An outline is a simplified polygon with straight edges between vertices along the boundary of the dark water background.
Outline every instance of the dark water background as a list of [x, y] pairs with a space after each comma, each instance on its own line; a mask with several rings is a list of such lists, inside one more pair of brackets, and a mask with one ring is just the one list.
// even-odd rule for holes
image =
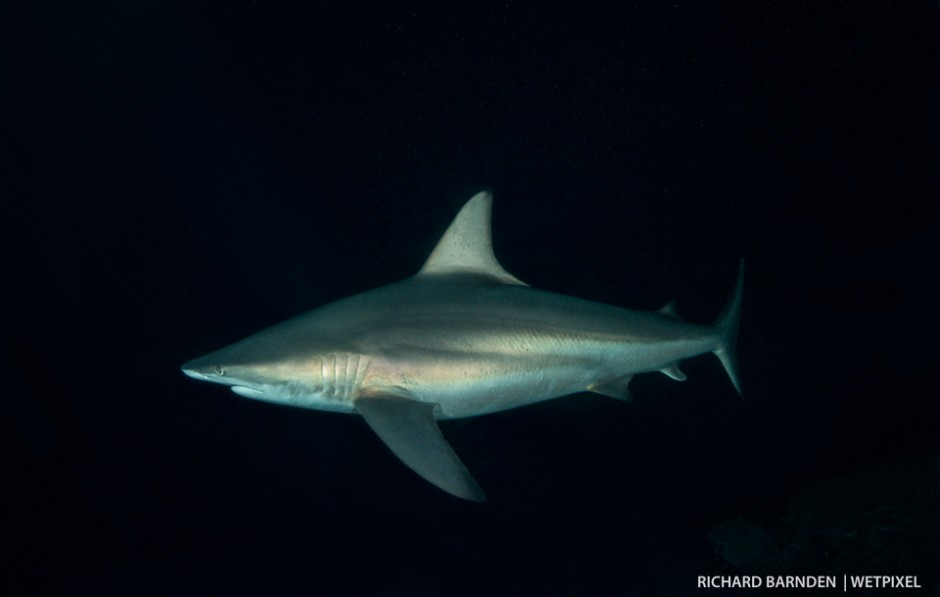
[[[937, 2], [505, 4], [459, 8], [400, 6], [351, 8], [346, 2], [49, 2], [0, 5], [0, 93], [6, 101], [0, 145], [4, 459], [0, 591], [7, 595], [303, 595], [323, 592], [692, 595], [697, 574], [918, 574], [925, 593], [940, 588], [940, 446], [935, 388], [940, 177], [940, 21]], [[635, 379], [633, 406], [586, 394], [442, 427], [491, 498], [482, 506], [454, 500], [403, 468], [359, 418], [255, 403], [180, 375], [179, 363], [308, 309], [415, 273], [463, 201], [482, 188], [493, 188], [495, 250], [506, 269], [535, 286], [630, 308], [653, 309], [674, 298], [686, 320], [708, 323], [721, 311], [741, 256], [748, 266], [739, 350], [747, 402], [740, 402], [713, 356], [687, 361], [683, 385], [655, 373]]]

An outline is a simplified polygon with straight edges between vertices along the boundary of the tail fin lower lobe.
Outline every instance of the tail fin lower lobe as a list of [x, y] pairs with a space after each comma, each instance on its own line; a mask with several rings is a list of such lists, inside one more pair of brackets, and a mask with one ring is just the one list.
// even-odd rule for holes
[[719, 358], [739, 395], [743, 397], [738, 373], [736, 347], [741, 310], [744, 270], [744, 259], [740, 263], [735, 286], [731, 299], [717, 319], [714, 325], [718, 329], [720, 336], [717, 346], [712, 352]]

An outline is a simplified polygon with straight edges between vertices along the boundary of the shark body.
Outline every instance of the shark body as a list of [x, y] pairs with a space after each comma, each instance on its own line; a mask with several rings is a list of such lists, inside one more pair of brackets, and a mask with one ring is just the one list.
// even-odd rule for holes
[[712, 351], [719, 357], [736, 389], [740, 392], [734, 351], [741, 305], [742, 270], [730, 301], [713, 326], [681, 322], [670, 305], [656, 312], [633, 311], [531, 288], [501, 268], [493, 253], [490, 230], [491, 195], [483, 191], [469, 200], [454, 220], [419, 273], [411, 278], [334, 302], [260, 332], [234, 344], [184, 364], [182, 371], [193, 378], [228, 385], [240, 396], [300, 407], [359, 414], [404, 463], [430, 482], [457, 497], [483, 502], [483, 491], [440, 432], [436, 421], [491, 413], [586, 390], [628, 401], [628, 383], [634, 374], [660, 371], [679, 381], [685, 379], [677, 364], [683, 359]]

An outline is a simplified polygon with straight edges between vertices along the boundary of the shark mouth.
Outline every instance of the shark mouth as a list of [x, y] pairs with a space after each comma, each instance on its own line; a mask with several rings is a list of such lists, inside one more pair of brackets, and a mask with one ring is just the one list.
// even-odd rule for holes
[[262, 391], [247, 387], [243, 386], [231, 386], [231, 389], [234, 393], [247, 398], [258, 399], [263, 399], [268, 397], [266, 393]]

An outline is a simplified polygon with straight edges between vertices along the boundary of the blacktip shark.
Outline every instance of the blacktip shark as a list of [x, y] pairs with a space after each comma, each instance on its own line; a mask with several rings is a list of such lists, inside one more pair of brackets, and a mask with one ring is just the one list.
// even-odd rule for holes
[[686, 378], [677, 365], [681, 360], [708, 352], [716, 354], [740, 395], [735, 350], [742, 295], [743, 261], [732, 297], [713, 326], [681, 322], [671, 304], [656, 312], [633, 311], [531, 288], [501, 267], [493, 253], [491, 237], [491, 193], [482, 192], [467, 201], [419, 272], [411, 278], [334, 302], [267, 329], [181, 366], [187, 376], [229, 386], [239, 396], [298, 407], [359, 414], [397, 457], [424, 479], [459, 498], [485, 502], [484, 492], [441, 433], [437, 420], [483, 415], [585, 391], [629, 401], [628, 383], [635, 374], [659, 371], [678, 381]]

